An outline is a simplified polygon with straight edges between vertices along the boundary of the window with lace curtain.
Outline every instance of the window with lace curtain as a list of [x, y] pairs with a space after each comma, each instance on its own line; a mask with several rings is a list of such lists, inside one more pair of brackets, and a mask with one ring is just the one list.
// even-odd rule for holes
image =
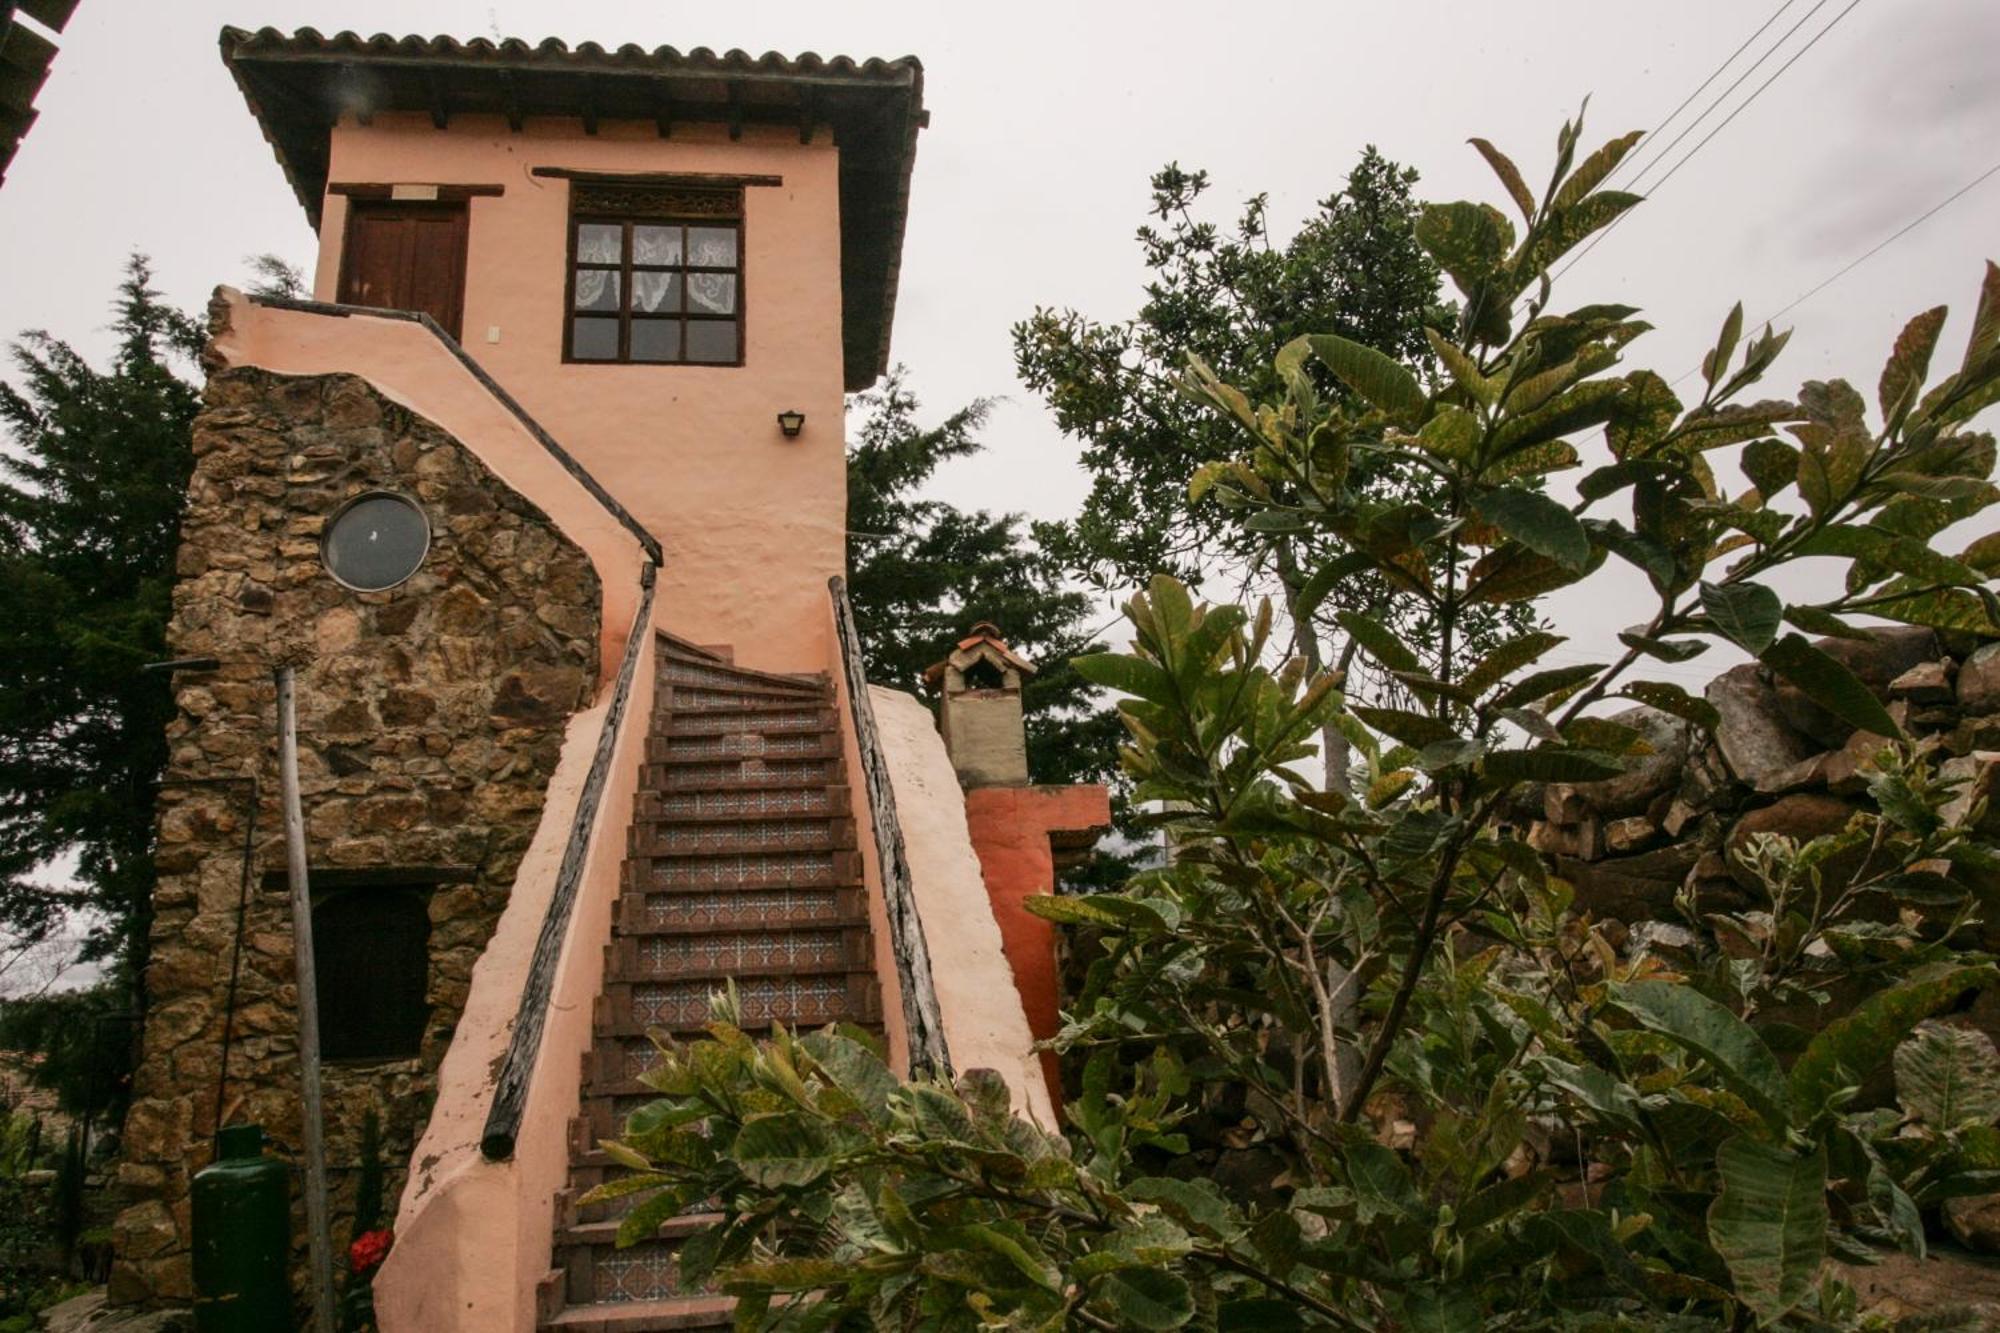
[[572, 362], [739, 365], [743, 362], [742, 190], [693, 188], [658, 184], [604, 184], [578, 181], [573, 185], [565, 359]]

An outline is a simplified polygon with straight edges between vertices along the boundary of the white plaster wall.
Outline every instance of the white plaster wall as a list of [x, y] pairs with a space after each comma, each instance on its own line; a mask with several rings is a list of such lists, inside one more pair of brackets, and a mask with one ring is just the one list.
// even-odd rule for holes
[[870, 686], [870, 697], [890, 776], [918, 910], [923, 926], [949, 1052], [955, 1070], [986, 1068], [999, 1072], [1012, 1092], [1014, 1111], [1051, 1130], [1057, 1126], [1043, 1072], [991, 907], [980, 866], [969, 835], [962, 790], [930, 711], [911, 694]]

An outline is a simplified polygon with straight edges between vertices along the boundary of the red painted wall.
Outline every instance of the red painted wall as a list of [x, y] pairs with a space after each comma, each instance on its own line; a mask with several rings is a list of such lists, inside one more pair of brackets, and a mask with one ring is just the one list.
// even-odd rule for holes
[[[1033, 1036], [1039, 1041], [1054, 1037], [1059, 1025], [1059, 997], [1054, 926], [1025, 909], [1025, 898], [1053, 891], [1056, 865], [1049, 838], [1050, 832], [1105, 828], [1110, 824], [1109, 791], [1101, 786], [976, 787], [965, 792], [966, 818], [993, 910]], [[1060, 1082], [1056, 1054], [1045, 1051], [1040, 1055], [1052, 1098], [1060, 1109]]]

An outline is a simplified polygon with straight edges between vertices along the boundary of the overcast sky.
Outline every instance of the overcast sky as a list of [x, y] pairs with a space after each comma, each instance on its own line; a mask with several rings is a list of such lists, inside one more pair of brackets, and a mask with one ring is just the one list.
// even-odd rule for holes
[[[1014, 379], [1008, 327], [1041, 303], [1118, 319], [1136, 307], [1143, 274], [1132, 233], [1143, 217], [1149, 172], [1171, 159], [1213, 173], [1220, 218], [1251, 193], [1270, 192], [1274, 224], [1288, 229], [1340, 181], [1366, 143], [1422, 171], [1425, 197], [1502, 199], [1466, 137], [1490, 137], [1542, 180], [1558, 123], [1590, 94], [1589, 143], [1662, 120], [1776, 9], [1779, 0], [1518, 0], [1514, 3], [1042, 3], [628, 2], [624, 0], [83, 0], [40, 101], [41, 115], [0, 191], [0, 333], [36, 327], [101, 350], [107, 298], [127, 251], [150, 253], [166, 294], [194, 309], [216, 282], [243, 280], [243, 256], [269, 250], [309, 266], [316, 242], [217, 55], [216, 32], [224, 23], [639, 43], [922, 58], [932, 121], [919, 146], [893, 353], [935, 413], [978, 395], [1012, 395], [993, 421], [986, 456], [953, 465], [937, 487], [950, 500], [1059, 518], [1072, 512], [1088, 484], [1068, 443]], [[1988, 0], [1796, 0], [1694, 107], [1698, 110], [1802, 17], [1798, 31], [1641, 185], [1651, 184], [1816, 33], [1824, 36], [1564, 280], [1558, 305], [1615, 299], [1642, 307], [1658, 328], [1627, 355], [1675, 380], [1693, 367], [1738, 296], [1753, 322], [1778, 310], [2000, 161], [2000, 5]], [[1846, 374], [1870, 396], [1887, 347], [1906, 316], [1941, 301], [1955, 308], [1943, 342], [1954, 363], [1984, 258], [2000, 254], [2000, 176], [1993, 177], [1783, 319], [1799, 330], [1775, 377], [1780, 392], [1807, 378]], [[1590, 599], [1557, 604], [1558, 623], [1581, 652], [1639, 614], [1594, 583]], [[1716, 654], [1677, 671], [1705, 679]]]

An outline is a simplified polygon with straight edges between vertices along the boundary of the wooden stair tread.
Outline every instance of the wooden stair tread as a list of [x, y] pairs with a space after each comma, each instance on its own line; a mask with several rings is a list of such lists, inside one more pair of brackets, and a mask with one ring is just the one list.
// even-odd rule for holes
[[686, 1040], [706, 1036], [708, 996], [734, 979], [753, 1014], [745, 1029], [761, 1036], [776, 1022], [801, 1033], [840, 1023], [879, 1032], [883, 1022], [841, 718], [828, 674], [787, 675], [738, 666], [730, 649], [698, 646], [662, 632], [656, 669], [657, 701], [649, 722], [600, 994], [594, 1002], [592, 1043], [581, 1064], [581, 1113], [571, 1124], [569, 1183], [552, 1237], [556, 1268], [544, 1282], [541, 1328], [579, 1333], [644, 1333], [657, 1329], [726, 1327], [736, 1302], [712, 1292], [677, 1292], [673, 1256], [687, 1235], [718, 1220], [716, 1213], [674, 1217], [634, 1247], [615, 1249], [622, 1203], [574, 1204], [591, 1185], [619, 1178], [625, 1170], [595, 1146], [604, 1128], [657, 1094], [635, 1075], [653, 1059], [648, 1033]]

